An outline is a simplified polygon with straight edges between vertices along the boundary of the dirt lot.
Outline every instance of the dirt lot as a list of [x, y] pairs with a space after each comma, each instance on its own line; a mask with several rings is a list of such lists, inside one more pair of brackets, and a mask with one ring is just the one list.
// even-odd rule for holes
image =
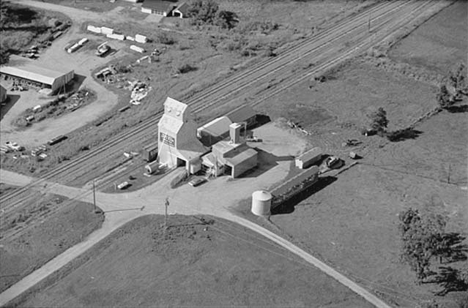
[[[348, 307], [371, 307], [366, 302], [341, 285], [312, 267], [308, 266], [282, 249], [239, 226], [217, 219], [212, 224], [204, 225], [197, 218], [180, 216], [169, 216], [169, 227], [165, 239], [161, 226], [164, 217], [146, 216], [127, 225], [107, 239], [82, 260], [79, 268], [41, 292], [27, 298], [21, 305], [29, 307], [60, 306], [162, 306], [248, 306], [291, 307], [319, 306]], [[204, 217], [208, 222], [211, 217]]]
[[[15, 283], [62, 252], [80, 242], [93, 231], [99, 228], [103, 221], [103, 215], [94, 214], [93, 205], [88, 203], [76, 202], [71, 203], [63, 197], [51, 195], [41, 202], [42, 208], [38, 214], [43, 214], [47, 212], [47, 207], [59, 198], [61, 204], [68, 205], [54, 215], [42, 220], [37, 224], [30, 228], [19, 236], [8, 240], [4, 239], [0, 240], [0, 292], [2, 292], [7, 288]], [[16, 223], [19, 226], [28, 222], [22, 222], [20, 218]], [[2, 224], [12, 223], [2, 219]]]
[[467, 14], [468, 6], [468, 1], [456, 1], [455, 3], [432, 18], [429, 22], [425, 23], [394, 47], [390, 53], [390, 57], [396, 60], [409, 63], [415, 65], [427, 67], [436, 71], [442, 74], [447, 74], [448, 70], [455, 64], [461, 61], [467, 62], [466, 53], [468, 49], [466, 38], [466, 30], [468, 26]]

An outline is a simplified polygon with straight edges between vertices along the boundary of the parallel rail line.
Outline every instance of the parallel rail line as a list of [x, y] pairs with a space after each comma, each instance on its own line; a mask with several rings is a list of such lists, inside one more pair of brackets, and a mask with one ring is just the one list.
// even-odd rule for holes
[[[194, 95], [187, 103], [192, 107], [194, 112], [200, 112], [214, 106], [241, 89], [249, 87], [255, 87], [256, 82], [264, 80], [269, 74], [262, 74], [262, 70], [268, 69], [277, 64], [271, 71], [276, 72], [289, 67], [295, 62], [316, 51], [322, 50], [323, 46], [318, 44], [327, 38], [328, 34], [340, 31], [339, 35], [332, 38], [334, 42], [362, 26], [370, 14], [377, 14], [372, 20], [384, 19], [374, 28], [383, 27], [388, 23], [392, 23], [391, 30], [402, 28], [402, 22], [415, 13], [435, 2], [433, 1], [424, 2], [414, 1], [412, 2], [387, 2], [377, 4], [346, 21], [341, 21], [328, 29], [289, 48], [275, 58], [264, 60], [254, 65], [247, 71], [243, 71], [228, 78], [224, 81], [214, 85], [201, 92]], [[24, 200], [23, 194], [35, 185], [40, 185], [46, 180], [59, 180], [58, 177], [77, 176], [84, 163], [91, 163], [93, 159], [96, 160], [93, 165], [103, 164], [109, 157], [109, 149], [113, 148], [113, 152], [120, 152], [124, 148], [148, 138], [148, 131], [153, 128], [162, 115], [161, 111], [152, 117], [143, 121], [136, 126], [110, 139], [97, 148], [93, 149], [71, 161], [56, 168], [48, 173], [41, 179], [1, 197], [0, 202], [4, 215], [18, 209]], [[300, 75], [293, 74], [283, 79], [281, 86], [269, 89], [251, 104], [257, 105], [287, 88], [312, 75], [329, 68], [356, 52], [364, 46], [373, 44], [372, 38], [365, 38], [356, 45], [337, 58], [333, 54], [322, 59], [322, 63], [317, 62], [309, 71], [304, 70]], [[396, 18], [392, 20], [393, 12], [405, 7], [409, 9]], [[340, 44], [337, 48], [330, 48], [327, 52], [339, 52], [342, 47]], [[46, 215], [49, 216], [59, 209], [55, 209]], [[292, 57], [291, 63], [286, 60]], [[242, 85], [236, 85], [237, 81]], [[207, 99], [211, 103], [206, 103]], [[229, 101], [222, 104], [226, 105]]]

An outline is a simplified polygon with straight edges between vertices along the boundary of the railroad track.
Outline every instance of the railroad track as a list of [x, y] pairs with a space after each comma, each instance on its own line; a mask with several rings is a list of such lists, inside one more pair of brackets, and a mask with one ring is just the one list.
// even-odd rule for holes
[[[289, 68], [289, 75], [283, 79], [281, 86], [268, 89], [252, 104], [256, 105], [298, 82], [330, 67], [362, 49], [367, 44], [375, 43], [363, 37], [351, 47], [354, 47], [342, 53], [342, 41], [348, 39], [347, 35], [362, 28], [366, 29], [368, 18], [372, 16], [373, 27], [383, 27], [390, 24], [395, 26], [388, 28], [392, 30], [401, 27], [401, 22], [413, 14], [431, 5], [434, 1], [413, 1], [411, 2], [385, 2], [374, 5], [346, 20], [341, 21], [320, 33], [286, 49], [283, 53], [274, 58], [264, 60], [252, 66], [248, 71], [244, 71], [230, 77], [224, 81], [209, 87], [204, 91], [196, 94], [186, 102], [192, 107], [193, 112], [201, 112], [216, 105], [225, 105], [230, 101], [229, 97], [242, 90], [253, 89], [266, 80], [273, 74]], [[79, 156], [74, 160], [60, 166], [46, 174], [43, 178], [4, 196], [0, 198], [1, 209], [6, 213], [18, 210], [21, 206], [23, 199], [22, 195], [35, 185], [41, 185], [44, 180], [60, 182], [70, 182], [70, 178], [82, 176], [94, 168], [101, 166], [110, 158], [110, 152], [120, 156], [124, 149], [148, 139], [149, 133], [152, 129], [156, 130], [156, 124], [163, 113], [159, 113], [150, 118], [146, 119], [134, 127], [104, 142], [101, 146]], [[322, 56], [321, 61], [315, 61], [316, 65], [308, 71], [303, 70], [301, 74], [291, 73], [291, 64], [310, 56], [318, 52], [329, 56]], [[341, 52], [341, 56], [336, 58], [336, 54]], [[85, 164], [92, 168], [84, 169]], [[332, 42], [341, 43], [332, 46]]]

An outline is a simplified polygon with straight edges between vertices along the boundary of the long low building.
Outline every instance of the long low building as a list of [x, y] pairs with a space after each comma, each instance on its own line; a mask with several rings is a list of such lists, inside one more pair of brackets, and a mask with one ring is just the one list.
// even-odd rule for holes
[[1, 75], [31, 82], [43, 87], [49, 88], [54, 92], [68, 84], [68, 83], [74, 79], [74, 70], [64, 71], [55, 70], [34, 65], [32, 61], [16, 56], [11, 56], [9, 65], [0, 67], [0, 73]]

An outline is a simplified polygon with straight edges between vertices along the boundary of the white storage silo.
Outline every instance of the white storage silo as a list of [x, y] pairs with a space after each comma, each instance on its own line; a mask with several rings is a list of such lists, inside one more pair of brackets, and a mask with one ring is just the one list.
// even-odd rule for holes
[[258, 216], [269, 216], [270, 214], [271, 205], [272, 197], [271, 193], [270, 193], [266, 191], [255, 191], [252, 195], [252, 207], [251, 209], [252, 213]]

